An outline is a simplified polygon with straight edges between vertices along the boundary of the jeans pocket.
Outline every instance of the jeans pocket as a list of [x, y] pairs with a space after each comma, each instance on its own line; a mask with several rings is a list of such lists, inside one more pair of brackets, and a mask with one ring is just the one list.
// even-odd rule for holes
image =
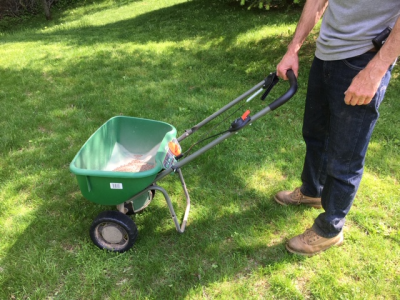
[[[381, 83], [378, 89], [374, 99], [375, 101], [375, 108], [378, 109], [385, 96], [386, 90], [391, 78], [391, 68], [389, 68], [389, 69], [384, 76], [381, 81]], [[373, 102], [374, 102], [374, 101], [370, 101]]]
[[366, 66], [372, 59], [375, 55], [377, 53], [373, 52], [367, 52], [361, 55], [349, 58], [342, 60], [345, 65], [354, 70], [360, 71], [366, 67]]

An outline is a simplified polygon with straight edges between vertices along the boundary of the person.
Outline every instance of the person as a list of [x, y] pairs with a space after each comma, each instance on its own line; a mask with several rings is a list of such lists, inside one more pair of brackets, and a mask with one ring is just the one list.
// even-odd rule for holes
[[[346, 216], [349, 212], [361, 180], [366, 152], [371, 135], [379, 115], [378, 108], [382, 101], [391, 76], [391, 72], [395, 62], [400, 53], [400, 2], [396, 0], [307, 0], [304, 6], [294, 34], [286, 52], [277, 66], [277, 75], [287, 81], [286, 71], [290, 69], [298, 76], [299, 62], [298, 53], [304, 41], [322, 17], [322, 20], [313, 61], [310, 69], [305, 106], [302, 132], [306, 147], [305, 159], [301, 177], [302, 185], [293, 191], [281, 191], [274, 196], [275, 201], [283, 205], [305, 205], [325, 210], [314, 220], [313, 225], [303, 233], [290, 239], [285, 246], [289, 252], [310, 256], [343, 243], [343, 228]], [[372, 39], [389, 26], [392, 30], [380, 49], [375, 48]]]

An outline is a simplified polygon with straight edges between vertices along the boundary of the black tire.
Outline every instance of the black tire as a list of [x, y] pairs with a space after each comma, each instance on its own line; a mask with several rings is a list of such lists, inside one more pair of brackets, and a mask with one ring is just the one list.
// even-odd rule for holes
[[99, 248], [121, 253], [127, 251], [133, 246], [138, 235], [138, 231], [136, 225], [130, 217], [118, 211], [107, 211], [99, 214], [94, 220], [90, 228], [90, 236], [94, 244], [99, 247]]

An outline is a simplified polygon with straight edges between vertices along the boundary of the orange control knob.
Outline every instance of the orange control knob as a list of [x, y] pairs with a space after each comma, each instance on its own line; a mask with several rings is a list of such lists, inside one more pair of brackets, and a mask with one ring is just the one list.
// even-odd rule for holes
[[174, 156], [177, 156], [181, 154], [181, 149], [179, 145], [171, 141], [168, 145], [170, 150]]

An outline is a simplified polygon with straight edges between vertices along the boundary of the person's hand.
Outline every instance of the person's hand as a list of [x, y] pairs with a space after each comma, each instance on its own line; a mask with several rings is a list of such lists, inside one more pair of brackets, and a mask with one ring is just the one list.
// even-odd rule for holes
[[348, 105], [353, 105], [351, 106], [360, 105], [365, 105], [369, 104], [376, 93], [379, 87], [381, 79], [379, 76], [373, 76], [371, 72], [367, 69], [363, 69], [365, 70], [360, 71], [356, 77], [354, 77], [351, 84], [344, 94], [345, 94], [344, 102]]
[[298, 55], [295, 53], [287, 52], [283, 57], [279, 64], [277, 66], [277, 76], [283, 79], [284, 80], [288, 80], [288, 78], [286, 74], [288, 69], [292, 69], [296, 77], [298, 77], [298, 72], [299, 64]]

